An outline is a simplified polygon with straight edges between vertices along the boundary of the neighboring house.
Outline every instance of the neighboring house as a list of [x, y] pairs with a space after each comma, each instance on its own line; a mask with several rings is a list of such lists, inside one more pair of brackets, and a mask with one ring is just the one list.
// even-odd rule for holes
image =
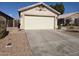
[[58, 17], [59, 21], [63, 22], [62, 23], [63, 25], [64, 23], [64, 25], [68, 23], [71, 24], [79, 25], [79, 12], [75, 12], [71, 13], [63, 14]]
[[18, 12], [19, 10], [20, 22], [21, 26], [19, 27], [22, 29], [56, 29], [57, 27], [57, 17], [58, 17], [60, 13], [46, 4], [44, 3], [38, 3], [36, 4], [22, 8], [19, 9]]
[[[4, 13], [4, 12], [0, 11], [0, 21], [2, 23], [3, 22], [4, 24], [6, 24], [7, 27], [13, 27], [13, 20], [14, 18], [11, 17], [12, 17]], [[5, 23], [4, 22], [5, 22]]]

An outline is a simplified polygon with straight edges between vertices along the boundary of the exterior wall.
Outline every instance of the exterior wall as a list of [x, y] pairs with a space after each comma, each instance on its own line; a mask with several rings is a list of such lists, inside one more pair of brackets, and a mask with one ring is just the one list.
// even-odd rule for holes
[[25, 20], [24, 15], [22, 12], [20, 18], [20, 22], [21, 26], [20, 24], [20, 29], [24, 29], [25, 25], [24, 24], [25, 21], [23, 20]]
[[20, 20], [20, 25], [21, 23], [20, 28], [20, 29], [24, 29], [23, 23], [24, 25], [23, 20], [24, 20], [21, 15]]
[[7, 27], [13, 27], [13, 20], [7, 20]]
[[39, 7], [35, 7], [35, 8], [27, 10], [28, 11], [26, 11], [21, 12], [26, 15], [36, 15], [49, 16], [56, 16], [57, 18], [57, 14], [56, 14], [52, 12], [46, 8], [42, 8], [44, 9], [41, 11], [39, 11]]
[[13, 27], [13, 18], [10, 17], [3, 13], [0, 13], [0, 16], [4, 17], [6, 20], [6, 26], [11, 27]]
[[13, 27], [13, 18], [11, 18], [7, 16], [6, 15], [7, 25], [9, 27]]
[[54, 23], [55, 27], [54, 29], [57, 29], [58, 27], [57, 23], [58, 21], [58, 20], [56, 16], [54, 20], [55, 24]]
[[13, 22], [13, 27], [18, 27], [19, 21], [18, 19], [14, 19]]

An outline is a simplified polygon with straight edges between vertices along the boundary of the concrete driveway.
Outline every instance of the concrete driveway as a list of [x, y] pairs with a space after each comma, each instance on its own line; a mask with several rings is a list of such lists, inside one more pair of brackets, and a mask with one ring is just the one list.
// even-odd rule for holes
[[26, 33], [31, 47], [32, 51], [32, 55], [41, 56], [59, 56], [63, 55], [61, 56], [66, 55], [75, 55], [73, 56], [78, 55], [79, 55], [79, 38], [76, 38], [65, 34], [57, 31], [56, 29], [55, 31], [49, 30], [26, 30]]

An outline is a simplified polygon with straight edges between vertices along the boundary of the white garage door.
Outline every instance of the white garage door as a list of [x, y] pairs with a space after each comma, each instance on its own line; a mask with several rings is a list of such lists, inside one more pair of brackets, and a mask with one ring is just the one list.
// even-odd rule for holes
[[40, 29], [38, 30], [43, 29], [54, 29], [54, 17], [39, 17], [35, 16], [37, 17], [33, 16], [25, 16], [25, 29]]

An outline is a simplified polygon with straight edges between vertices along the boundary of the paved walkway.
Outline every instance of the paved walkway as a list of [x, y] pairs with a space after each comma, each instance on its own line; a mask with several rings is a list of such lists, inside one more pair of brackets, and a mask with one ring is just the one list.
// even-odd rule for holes
[[27, 33], [27, 37], [28, 37], [30, 45], [32, 50], [32, 54], [35, 55], [36, 55], [40, 56], [38, 55], [43, 56], [67, 56], [71, 55], [72, 57], [72, 55], [75, 56], [75, 55], [78, 56], [79, 56], [79, 38], [76, 38], [72, 36], [67, 35], [64, 33], [58, 31], [48, 30], [27, 30], [26, 33]]
[[79, 32], [75, 32], [65, 31], [61, 31], [61, 32], [71, 36], [79, 38]]
[[[10, 55], [15, 56], [21, 56], [19, 55], [23, 56], [32, 55], [31, 49], [30, 48], [29, 43], [27, 39], [26, 33], [22, 30], [23, 31], [18, 31], [18, 29], [16, 28], [8, 28], [9, 32], [10, 32], [8, 36], [3, 39], [0, 40], [0, 55], [8, 55], [12, 56]], [[7, 45], [8, 45], [8, 46], [7, 47]]]

